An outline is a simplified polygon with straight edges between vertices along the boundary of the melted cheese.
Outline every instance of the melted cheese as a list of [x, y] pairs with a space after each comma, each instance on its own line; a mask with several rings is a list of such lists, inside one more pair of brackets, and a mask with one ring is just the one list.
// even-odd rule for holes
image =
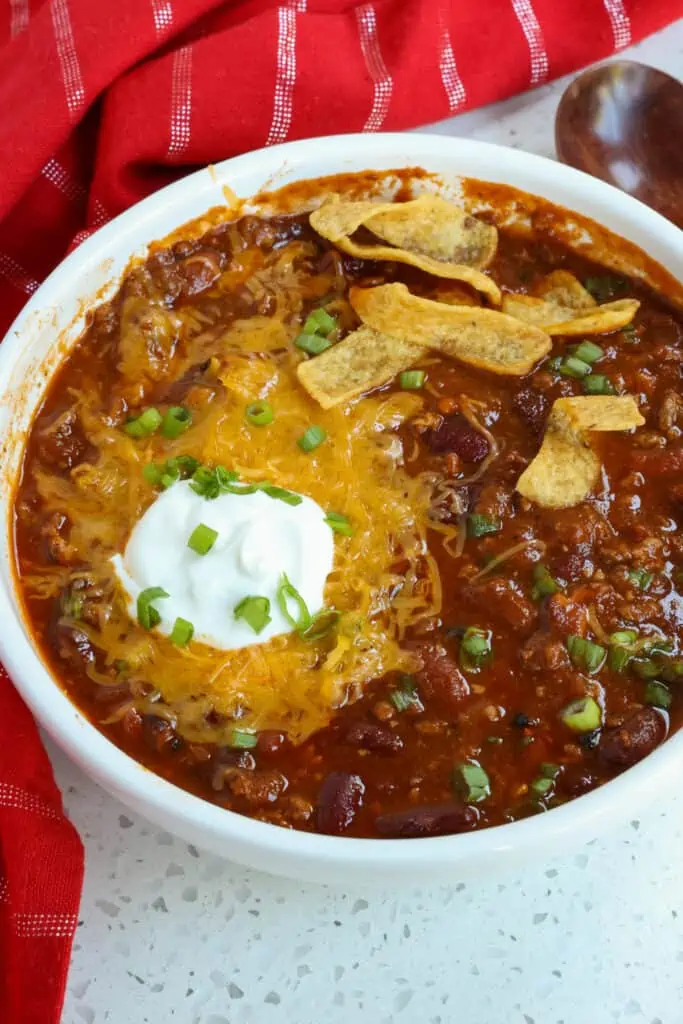
[[[99, 628], [83, 624], [110, 664], [123, 660], [140, 693], [137, 704], [146, 711], [166, 710], [189, 740], [222, 742], [236, 718], [242, 728], [287, 730], [296, 743], [327, 723], [336, 707], [358, 698], [365, 684], [391, 670], [413, 670], [414, 656], [401, 645], [408, 628], [440, 611], [439, 571], [427, 548], [430, 482], [422, 477], [411, 478], [402, 467], [402, 446], [394, 429], [421, 409], [421, 396], [407, 393], [378, 394], [348, 406], [322, 411], [302, 389], [295, 373], [301, 355], [290, 343], [297, 332], [302, 301], [324, 295], [331, 287], [330, 275], [297, 275], [296, 262], [305, 246], [292, 244], [282, 250], [269, 270], [250, 276], [249, 287], [276, 292], [276, 314], [239, 320], [224, 329], [207, 328], [189, 308], [182, 338], [183, 363], [176, 357], [172, 369], [174, 379], [201, 357], [211, 356], [225, 391], [207, 402], [205, 398], [193, 405], [194, 425], [177, 440], [131, 438], [102, 411], [103, 399], [88, 388], [74, 394], [74, 403], [90, 441], [100, 450], [98, 461], [76, 467], [69, 480], [36, 470], [36, 484], [47, 509], [66, 512], [72, 524], [70, 542], [77, 555], [73, 564], [88, 565], [88, 578], [117, 596], [100, 617]], [[265, 480], [312, 497], [323, 509], [345, 514], [354, 526], [353, 537], [335, 536], [334, 567], [325, 584], [324, 603], [342, 613], [336, 632], [316, 644], [289, 633], [238, 650], [220, 651], [196, 642], [179, 649], [157, 631], [145, 632], [128, 619], [125, 594], [118, 586], [110, 558], [124, 549], [132, 529], [157, 496], [141, 473], [146, 463], [188, 453], [209, 466], [220, 464], [238, 471], [244, 480]], [[249, 427], [244, 418], [245, 403], [266, 397], [276, 416], [269, 427]], [[325, 429], [329, 439], [311, 454], [303, 454], [295, 441], [314, 422]], [[144, 694], [152, 690], [159, 699], [151, 706]], [[34, 585], [47, 587], [54, 581], [36, 579]], [[135, 359], [129, 346], [125, 359]]]

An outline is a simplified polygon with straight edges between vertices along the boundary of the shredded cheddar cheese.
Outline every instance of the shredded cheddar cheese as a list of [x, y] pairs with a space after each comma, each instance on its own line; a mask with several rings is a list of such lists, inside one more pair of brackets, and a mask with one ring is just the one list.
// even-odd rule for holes
[[[100, 456], [75, 468], [68, 479], [37, 470], [36, 487], [47, 509], [66, 512], [72, 525], [69, 540], [81, 572], [85, 564], [89, 580], [114, 596], [97, 622], [84, 621], [82, 627], [110, 665], [124, 663], [141, 711], [166, 714], [189, 741], [224, 742], [228, 728], [286, 730], [297, 743], [328, 722], [334, 709], [359, 697], [366, 683], [392, 670], [414, 670], [414, 657], [402, 644], [407, 630], [425, 617], [438, 615], [441, 602], [439, 571], [427, 545], [430, 481], [424, 476], [411, 477], [403, 468], [403, 447], [395, 428], [420, 411], [423, 398], [411, 392], [380, 393], [349, 405], [322, 410], [301, 387], [295, 369], [303, 356], [291, 343], [299, 328], [301, 299], [290, 245], [258, 280], [252, 266], [251, 287], [263, 290], [277, 281], [275, 314], [240, 318], [220, 329], [204, 326], [196, 319], [182, 327], [173, 366], [174, 380], [200, 356], [209, 357], [220, 384], [211, 399], [189, 397], [194, 425], [176, 440], [132, 438], [103, 412], [102, 398], [86, 389], [73, 396], [81, 423]], [[238, 471], [242, 480], [264, 480], [314, 498], [323, 508], [344, 514], [353, 525], [353, 536], [335, 535], [335, 564], [326, 584], [325, 604], [342, 613], [336, 630], [320, 642], [307, 642], [292, 632], [263, 644], [225, 652], [195, 642], [179, 649], [157, 631], [146, 632], [129, 617], [109, 559], [123, 550], [131, 530], [156, 495], [141, 473], [147, 463], [187, 454], [210, 466], [219, 465]], [[152, 321], [163, 343], [162, 357], [168, 359], [181, 310], [169, 314], [155, 306]], [[247, 403], [266, 398], [274, 411], [274, 421], [266, 428], [251, 427], [243, 415]], [[329, 440], [306, 455], [295, 442], [313, 422], [325, 429]], [[38, 573], [24, 581], [34, 594], [51, 594], [62, 579], [61, 571], [53, 577]], [[124, 349], [124, 372], [141, 377], [133, 336]], [[331, 280], [322, 276], [309, 287], [322, 294]]]

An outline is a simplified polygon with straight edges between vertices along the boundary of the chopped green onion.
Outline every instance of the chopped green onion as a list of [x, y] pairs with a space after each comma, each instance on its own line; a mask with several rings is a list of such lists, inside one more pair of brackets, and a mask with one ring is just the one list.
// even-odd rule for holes
[[608, 658], [607, 662], [609, 669], [617, 673], [622, 674], [625, 672], [633, 657], [632, 652], [625, 646], [616, 645], [609, 649]]
[[161, 621], [161, 617], [159, 613], [152, 603], [155, 600], [169, 597], [169, 594], [162, 588], [157, 586], [144, 589], [138, 596], [137, 601], [137, 616], [139, 624], [146, 630], [150, 630]]
[[491, 632], [475, 627], [469, 627], [465, 632], [461, 640], [459, 652], [461, 666], [466, 670], [477, 671], [492, 658]]
[[[232, 478], [237, 477], [237, 473], [228, 473], [227, 470], [223, 470], [224, 476], [218, 475], [218, 485], [223, 493], [224, 491], [226, 495], [252, 495], [262, 488], [260, 483], [246, 483], [242, 480]], [[219, 465], [216, 474], [221, 467]]]
[[412, 675], [404, 674], [399, 678], [399, 685], [390, 692], [390, 699], [397, 711], [401, 712], [405, 711], [409, 708], [420, 704], [419, 696], [415, 679]]
[[426, 376], [425, 371], [421, 370], [413, 370], [411, 371], [404, 371], [400, 373], [399, 378], [400, 387], [405, 390], [418, 390], [423, 387]]
[[262, 490], [265, 494], [274, 499], [280, 500], [291, 506], [297, 506], [301, 504], [303, 500], [302, 496], [279, 486], [268, 484], [262, 484], [258, 489]]
[[600, 359], [604, 356], [604, 350], [599, 346], [588, 340], [584, 340], [570, 350], [571, 355], [586, 363], [591, 365]]
[[215, 479], [221, 489], [225, 489], [238, 480], [238, 473], [234, 471], [225, 469], [225, 467], [219, 465], [215, 468], [214, 473]]
[[217, 479], [215, 471], [201, 465], [192, 476], [190, 486], [196, 493], [208, 499], [212, 499], [217, 498], [220, 492], [220, 486]]
[[477, 762], [463, 762], [457, 765], [452, 777], [452, 784], [455, 791], [462, 796], [469, 803], [479, 803], [491, 795], [490, 780], [485, 770]]
[[294, 342], [295, 346], [311, 355], [315, 355], [319, 354], [332, 346], [332, 343], [327, 337], [317, 334], [302, 333], [296, 337]]
[[213, 470], [203, 466], [198, 466], [193, 473], [191, 483], [193, 490], [207, 499], [215, 499], [222, 493], [229, 493], [239, 495], [246, 495], [262, 491], [271, 498], [280, 500], [292, 506], [297, 506], [303, 502], [302, 496], [284, 488], [265, 482], [258, 482], [248, 483], [239, 481], [237, 473], [219, 465]]
[[570, 635], [566, 643], [567, 649], [573, 664], [578, 668], [591, 674], [597, 672], [604, 662], [607, 653], [604, 647], [578, 635]]
[[200, 523], [195, 528], [188, 539], [187, 546], [193, 550], [196, 554], [204, 556], [211, 550], [218, 536], [218, 532], [204, 524]]
[[199, 461], [191, 456], [184, 455], [174, 457], [161, 464], [148, 463], [142, 470], [144, 479], [155, 487], [160, 484], [166, 488], [170, 486], [179, 479], [186, 479], [194, 474], [200, 467]]
[[499, 517], [490, 516], [482, 514], [473, 513], [468, 516], [467, 523], [467, 532], [470, 537], [476, 538], [499, 532], [502, 528], [502, 524]]
[[230, 731], [227, 742], [228, 746], [238, 749], [252, 749], [257, 746], [258, 738], [256, 734], [242, 729], [235, 728]]
[[674, 643], [670, 638], [655, 636], [651, 636], [643, 639], [641, 649], [644, 654], [661, 653], [667, 654], [674, 650]]
[[347, 517], [339, 513], [330, 510], [325, 517], [325, 521], [333, 531], [349, 537], [353, 535], [353, 529]]
[[[300, 632], [305, 631], [311, 624], [311, 617], [304, 599], [288, 578], [286, 574], [282, 573], [276, 594], [279, 607], [283, 615], [292, 628]], [[297, 613], [297, 618], [293, 617], [288, 608], [287, 600], [295, 602]]]
[[532, 781], [529, 788], [538, 796], [546, 796], [553, 787], [554, 783], [552, 778], [541, 777]]
[[152, 462], [143, 467], [142, 474], [145, 481], [153, 486], [156, 486], [160, 484], [164, 473], [163, 469]]
[[651, 706], [665, 710], [671, 706], [672, 700], [672, 695], [668, 687], [663, 683], [659, 681], [651, 681], [646, 684], [644, 696], [645, 703]]
[[177, 646], [182, 647], [187, 646], [192, 639], [194, 632], [194, 627], [192, 623], [182, 617], [177, 617], [174, 624], [170, 637], [172, 643]]
[[316, 641], [322, 639], [331, 633], [339, 621], [340, 613], [335, 609], [323, 609], [312, 617], [309, 625], [298, 632], [302, 639], [308, 641]]
[[660, 674], [665, 681], [671, 683], [675, 683], [680, 682], [683, 677], [683, 660], [679, 659], [665, 659], [662, 665]]
[[487, 743], [494, 745], [500, 745], [504, 743], [503, 737], [499, 736], [491, 735], [487, 737]]
[[562, 364], [562, 356], [558, 355], [548, 360], [547, 366], [548, 370], [559, 371]]
[[551, 763], [542, 763], [539, 767], [539, 775], [530, 785], [530, 789], [538, 796], [545, 796], [552, 790], [555, 781], [561, 770], [559, 765]]
[[572, 701], [560, 712], [560, 716], [565, 725], [573, 731], [581, 733], [593, 732], [600, 727], [602, 720], [602, 711], [596, 700], [589, 695]]
[[163, 417], [157, 408], [152, 407], [147, 409], [137, 417], [129, 419], [124, 425], [125, 431], [131, 436], [135, 438], [142, 438], [150, 436], [157, 431], [162, 422]]
[[264, 401], [259, 401], [248, 404], [245, 411], [245, 417], [250, 424], [256, 426], [263, 426], [268, 425], [273, 422], [274, 416], [273, 410], [270, 404]]
[[631, 630], [621, 630], [610, 635], [609, 640], [610, 646], [608, 654], [608, 667], [613, 671], [619, 673], [624, 673], [632, 658], [633, 654], [632, 648], [638, 639], [638, 632]]
[[328, 335], [336, 328], [337, 324], [336, 319], [332, 316], [323, 308], [319, 308], [312, 311], [307, 318], [304, 324], [303, 333], [308, 334]]
[[658, 664], [652, 659], [647, 658], [643, 659], [633, 659], [631, 663], [631, 668], [633, 672], [641, 678], [648, 680], [655, 679], [660, 673], [660, 669]]
[[327, 439], [327, 435], [324, 429], [317, 425], [313, 425], [306, 430], [302, 436], [298, 438], [297, 443], [301, 450], [309, 454]]
[[166, 489], [167, 489], [179, 480], [180, 476], [179, 471], [174, 471], [170, 472], [166, 472], [162, 473], [160, 481], [161, 485]]
[[546, 596], [550, 596], [560, 591], [560, 587], [556, 580], [551, 576], [547, 567], [542, 564], [536, 564], [533, 568], [533, 572], [534, 584], [531, 591], [532, 600], [539, 600]]
[[195, 471], [199, 468], [200, 464], [199, 460], [190, 455], [180, 455], [167, 460], [167, 467], [171, 466], [178, 469], [182, 478], [185, 479], [192, 476]]
[[260, 485], [256, 484], [250, 484], [239, 482], [231, 483], [220, 489], [226, 493], [242, 496], [252, 494], [261, 489]]
[[585, 279], [584, 286], [599, 303], [606, 302], [618, 295], [623, 294], [626, 288], [626, 283], [623, 279], [610, 275], [604, 275], [600, 276], [591, 276]]
[[633, 630], [624, 630], [615, 632], [609, 636], [609, 642], [610, 644], [623, 646], [635, 643], [638, 639], [638, 633]]
[[621, 331], [625, 341], [629, 343], [633, 343], [639, 340], [635, 324], [631, 322], [623, 327]]
[[232, 490], [239, 476], [236, 472], [227, 470], [221, 466], [211, 469], [205, 466], [199, 466], [192, 476], [191, 487], [196, 493], [208, 500], [216, 499], [222, 491]]
[[84, 606], [84, 599], [82, 594], [74, 591], [73, 586], [68, 586], [62, 593], [59, 600], [60, 610], [63, 616], [77, 620], [81, 618]]
[[234, 607], [234, 619], [242, 618], [250, 626], [255, 633], [260, 634], [265, 627], [271, 622], [270, 609], [270, 601], [267, 597], [259, 596], [246, 596]]
[[585, 395], [616, 395], [616, 390], [610, 379], [607, 376], [599, 374], [592, 374], [583, 379], [582, 384], [582, 388]]
[[563, 359], [559, 369], [560, 374], [564, 376], [580, 379], [590, 374], [591, 370], [590, 364], [574, 356], [569, 355]]
[[654, 574], [641, 568], [640, 569], [630, 570], [628, 573], [628, 577], [632, 584], [644, 592], [648, 590], [654, 578]]
[[176, 406], [168, 409], [163, 418], [161, 425], [161, 432], [163, 436], [169, 439], [174, 439], [178, 437], [187, 430], [192, 423], [192, 415], [190, 410], [181, 406]]

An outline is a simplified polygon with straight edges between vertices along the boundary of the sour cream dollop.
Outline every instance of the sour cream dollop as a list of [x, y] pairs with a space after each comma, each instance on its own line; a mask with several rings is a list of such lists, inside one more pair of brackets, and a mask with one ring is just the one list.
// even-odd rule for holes
[[[226, 493], [210, 501], [195, 493], [188, 482], [177, 482], [158, 496], [133, 529], [123, 555], [116, 555], [112, 560], [117, 575], [129, 599], [129, 614], [136, 620], [136, 602], [141, 591], [158, 585], [170, 595], [152, 602], [162, 618], [157, 629], [169, 636], [178, 616], [194, 625], [194, 638], [218, 649], [234, 649], [264, 642], [293, 628], [280, 609], [276, 596], [283, 572], [305, 601], [311, 615], [323, 608], [325, 579], [332, 570], [334, 558], [334, 537], [321, 506], [305, 495], [299, 505], [290, 505], [259, 491], [245, 495]], [[248, 595], [269, 598], [271, 620], [258, 635], [244, 619], [234, 617], [234, 608]], [[200, 523], [218, 532], [215, 543], [207, 555], [199, 555], [188, 546], [188, 539]], [[296, 619], [296, 607], [289, 606]]]

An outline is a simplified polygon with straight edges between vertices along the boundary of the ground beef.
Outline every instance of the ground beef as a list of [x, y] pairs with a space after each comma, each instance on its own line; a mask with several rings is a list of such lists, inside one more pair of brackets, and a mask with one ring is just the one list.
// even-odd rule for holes
[[513, 580], [500, 577], [494, 577], [470, 586], [466, 589], [466, 595], [472, 602], [508, 625], [516, 631], [522, 632], [530, 630], [536, 622], [538, 615], [537, 607], [524, 595], [519, 587]]

